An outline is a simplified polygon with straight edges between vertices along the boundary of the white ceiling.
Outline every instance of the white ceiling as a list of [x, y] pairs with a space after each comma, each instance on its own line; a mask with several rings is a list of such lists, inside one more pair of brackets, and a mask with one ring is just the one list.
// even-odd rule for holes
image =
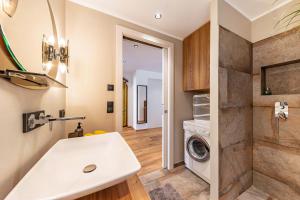
[[267, 14], [292, 1], [293, 0], [224, 0], [228, 3], [246, 17], [250, 20], [253, 21]]
[[[127, 73], [131, 73], [139, 69], [140, 70], [144, 70], [156, 72], [162, 72], [162, 49], [135, 42], [128, 40], [124, 39], [123, 42], [123, 62], [124, 72]], [[134, 48], [134, 44], [138, 44], [139, 48]]]
[[[139, 25], [179, 39], [183, 39], [191, 33], [209, 20], [210, 0], [143, 0], [69, 0], [71, 1], [87, 7], [95, 9], [105, 13]], [[158, 12], [162, 13], [162, 19], [156, 20], [153, 15]]]

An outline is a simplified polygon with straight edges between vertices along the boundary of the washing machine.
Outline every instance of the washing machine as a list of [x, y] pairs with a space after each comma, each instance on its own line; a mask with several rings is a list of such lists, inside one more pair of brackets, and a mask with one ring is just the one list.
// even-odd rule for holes
[[184, 156], [185, 166], [201, 178], [210, 184], [210, 120], [191, 120], [183, 122], [184, 134], [185, 141], [184, 142], [184, 147], [185, 151]]

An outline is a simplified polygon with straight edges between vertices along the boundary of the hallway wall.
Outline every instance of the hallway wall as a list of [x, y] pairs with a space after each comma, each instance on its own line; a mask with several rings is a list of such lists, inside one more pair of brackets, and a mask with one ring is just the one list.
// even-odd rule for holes
[[[67, 83], [70, 88], [67, 91], [67, 115], [75, 115], [84, 114], [88, 117], [83, 124], [86, 132], [92, 131], [96, 129], [103, 129], [109, 131], [114, 131], [115, 119], [115, 114], [110, 114], [106, 113], [106, 102], [114, 99], [114, 92], [110, 92], [106, 91], [106, 84], [115, 84], [115, 51], [116, 41], [115, 37], [116, 25], [124, 26], [168, 41], [174, 43], [175, 47], [175, 56], [174, 61], [175, 65], [174, 74], [174, 96], [175, 94], [174, 110], [175, 114], [174, 119], [174, 132], [175, 140], [174, 149], [175, 163], [183, 161], [183, 134], [182, 121], [188, 119], [192, 119], [192, 94], [185, 93], [183, 90], [182, 77], [182, 41], [170, 37], [165, 35], [139, 26], [114, 17], [110, 16], [99, 11], [84, 7], [66, 0], [66, 36], [70, 41], [70, 52], [71, 56], [70, 63], [70, 73], [67, 78]], [[76, 124], [71, 122], [66, 125], [66, 132], [73, 131]]]
[[148, 82], [148, 128], [157, 128], [162, 127], [162, 84], [162, 80], [156, 79], [149, 79]]

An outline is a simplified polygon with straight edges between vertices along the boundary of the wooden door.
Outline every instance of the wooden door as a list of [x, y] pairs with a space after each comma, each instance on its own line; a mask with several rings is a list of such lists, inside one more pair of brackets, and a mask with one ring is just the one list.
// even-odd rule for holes
[[123, 127], [127, 127], [128, 125], [128, 89], [127, 80], [123, 79]]

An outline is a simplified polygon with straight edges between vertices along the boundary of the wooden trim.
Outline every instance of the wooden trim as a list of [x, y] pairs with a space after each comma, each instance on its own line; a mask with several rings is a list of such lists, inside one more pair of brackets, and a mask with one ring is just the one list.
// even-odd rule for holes
[[123, 35], [123, 39], [131, 41], [142, 44], [146, 45], [160, 49], [162, 49], [162, 47], [152, 44], [148, 43], [135, 39], [124, 36]]

